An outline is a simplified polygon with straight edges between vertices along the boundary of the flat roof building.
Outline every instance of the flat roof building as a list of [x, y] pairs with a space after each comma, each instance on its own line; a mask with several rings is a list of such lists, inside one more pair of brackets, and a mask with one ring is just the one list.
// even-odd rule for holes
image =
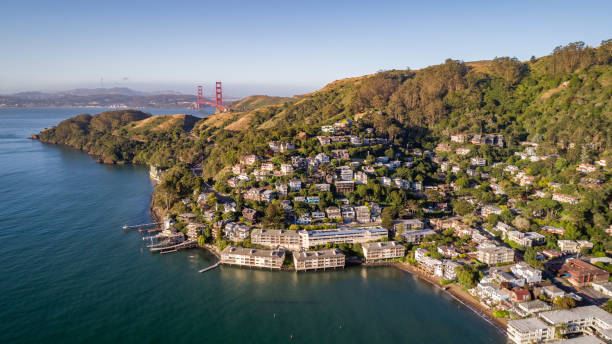
[[525, 318], [527, 319], [512, 320], [508, 322], [507, 333], [508, 338], [514, 343], [519, 344], [527, 344], [540, 342], [555, 339], [555, 331], [554, 327], [547, 324], [543, 321], [537, 318]]
[[293, 259], [296, 272], [297, 271], [315, 270], [319, 269], [338, 268], [344, 268], [345, 264], [345, 255], [338, 249], [327, 249], [329, 250], [293, 252]]
[[403, 257], [405, 252], [405, 247], [401, 243], [394, 241], [387, 241], [389, 242], [384, 242], [366, 243], [362, 244], [362, 247], [366, 262], [370, 262], [379, 260], [394, 259]]
[[265, 250], [239, 247], [231, 246], [227, 246], [221, 253], [221, 263], [231, 265], [247, 266], [250, 267], [261, 268], [280, 269], [285, 258], [285, 252], [281, 250]]
[[512, 262], [514, 259], [514, 250], [510, 248], [499, 246], [491, 247], [480, 248], [477, 252], [478, 260], [489, 265], [494, 265], [500, 263]]
[[292, 230], [272, 229], [265, 229], [255, 228], [251, 234], [251, 242], [254, 244], [276, 248], [282, 248], [292, 250], [297, 250], [301, 248], [301, 238], [297, 231]]
[[372, 227], [347, 227], [331, 230], [323, 230], [309, 231], [303, 230], [299, 232], [301, 239], [301, 248], [308, 248], [320, 245], [348, 243], [352, 244], [357, 243], [363, 243], [373, 241], [377, 241], [388, 237], [388, 232], [385, 228], [378, 226]]

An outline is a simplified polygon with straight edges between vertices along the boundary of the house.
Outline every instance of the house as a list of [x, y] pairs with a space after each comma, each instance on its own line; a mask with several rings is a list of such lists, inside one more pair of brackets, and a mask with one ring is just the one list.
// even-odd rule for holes
[[244, 208], [242, 212], [242, 216], [245, 217], [243, 218], [250, 222], [255, 222], [257, 219], [257, 214], [256, 210], [249, 208]]
[[368, 177], [366, 173], [362, 171], [357, 171], [354, 175], [354, 180], [356, 184], [367, 184], [368, 182]]
[[356, 136], [350, 136], [350, 141], [351, 145], [355, 146], [359, 146], [362, 145], [363, 142], [362, 142], [361, 138], [360, 138]]
[[560, 235], [565, 235], [565, 229], [563, 228], [551, 226], [544, 226], [540, 228], [542, 229], [540, 230], [550, 233]]
[[331, 151], [333, 158], [341, 160], [349, 160], [350, 158], [349, 151], [346, 149], [336, 149], [338, 150], [333, 150]]
[[353, 179], [353, 172], [350, 168], [346, 167], [343, 167], [339, 169], [339, 171], [340, 179], [343, 181], [352, 181]]
[[593, 244], [591, 242], [582, 240], [581, 241], [569, 240], [559, 240], [558, 239], [557, 244], [558, 245], [560, 250], [565, 253], [578, 253], [582, 251], [582, 249], [586, 248], [589, 249], [593, 248]]
[[518, 288], [512, 288], [514, 289], [508, 291], [508, 293], [512, 302], [521, 302], [530, 301], [531, 299], [531, 295], [529, 291], [529, 290]]
[[241, 164], [237, 164], [232, 167], [232, 173], [236, 175], [244, 174], [247, 172], [247, 168]]
[[331, 140], [330, 136], [317, 136], [317, 139], [322, 146], [331, 144]]
[[380, 177], [380, 182], [383, 186], [388, 187], [390, 187], [392, 182], [392, 179], [388, 177], [382, 176], [384, 177]]
[[300, 215], [296, 221], [297, 224], [304, 225], [309, 225], [312, 223], [312, 219], [310, 215], [308, 214], [302, 214], [304, 215]]
[[345, 222], [352, 222], [355, 218], [355, 212], [354, 207], [350, 206], [342, 206], [341, 209], [341, 213], [342, 217]]
[[459, 256], [459, 252], [457, 252], [456, 248], [448, 246], [438, 246], [437, 248], [437, 252], [444, 256], [446, 258], [450, 258]]
[[331, 125], [325, 125], [321, 127], [321, 131], [324, 133], [335, 133], [335, 130], [333, 126]]
[[371, 220], [370, 215], [371, 217], [370, 209], [366, 206], [358, 206], [353, 209], [355, 209], [356, 217], [358, 223], [369, 223]]
[[330, 184], [326, 183], [318, 183], [320, 184], [315, 184], [315, 188], [318, 192], [319, 191], [325, 192], [330, 191]]
[[499, 246], [494, 247], [479, 248], [477, 252], [477, 259], [482, 262], [489, 265], [493, 265], [501, 263], [511, 262], [514, 261], [514, 250], [510, 248]]
[[563, 265], [558, 272], [559, 276], [567, 277], [570, 283], [579, 286], [583, 286], [592, 283], [601, 283], [608, 282], [610, 275], [610, 273], [606, 271], [579, 259], [568, 259]]
[[459, 134], [455, 135], [451, 135], [451, 137], [450, 137], [452, 142], [460, 143], [464, 143], [466, 140], [466, 136], [462, 134]]
[[519, 303], [516, 307], [520, 314], [524, 316], [550, 310], [552, 307], [542, 300], [537, 299], [531, 301], [523, 302]]
[[489, 204], [482, 206], [480, 213], [481, 211], [481, 216], [485, 218], [492, 214], [500, 215], [502, 213], [502, 209], [499, 207], [495, 205]]
[[198, 236], [202, 234], [202, 232], [206, 226], [204, 225], [206, 224], [193, 222], [188, 224], [187, 223], [186, 230], [187, 228], [187, 233], [186, 233], [189, 240], [197, 240]]
[[512, 320], [508, 321], [507, 334], [509, 340], [516, 344], [525, 344], [538, 343], [554, 339], [555, 337], [555, 328], [547, 324], [539, 318], [526, 318], [524, 319]]
[[326, 208], [327, 217], [331, 219], [342, 219], [342, 213], [340, 209], [340, 208], [333, 206]]
[[504, 301], [509, 301], [510, 297], [507, 293], [503, 292], [497, 285], [487, 278], [483, 278], [473, 291], [473, 293], [483, 299], [487, 299], [493, 302], [498, 303]]
[[331, 162], [329, 156], [324, 153], [320, 153], [316, 155], [315, 158], [319, 163], [324, 164]]
[[534, 283], [538, 283], [542, 281], [542, 271], [538, 269], [532, 267], [523, 261], [512, 266], [510, 270], [514, 275], [525, 280], [526, 283], [530, 284]]
[[602, 282], [600, 283], [593, 283], [590, 285], [594, 288], [593, 289], [609, 297], [612, 297], [612, 282]]
[[241, 242], [245, 240], [249, 237], [252, 227], [239, 222], [230, 222], [225, 225], [223, 232], [227, 238], [234, 242]]
[[344, 268], [346, 259], [345, 255], [338, 249], [326, 249], [328, 250], [312, 251], [307, 251], [293, 252], [293, 257], [294, 267], [296, 271], [301, 271], [334, 268]]
[[468, 148], [457, 148], [455, 152], [458, 155], [462, 155], [464, 156], [470, 153], [471, 150]]
[[507, 238], [507, 233], [515, 229], [513, 227], [502, 222], [497, 222], [496, 227], [495, 225], [494, 230], [501, 232], [501, 238], [503, 239]]
[[363, 251], [366, 262], [370, 262], [382, 260], [401, 258], [404, 257], [405, 247], [401, 243], [394, 241], [389, 241], [387, 242], [382, 242], [366, 243], [362, 244]]
[[337, 193], [346, 193], [353, 192], [354, 190], [354, 182], [352, 181], [336, 181], [334, 184]]
[[280, 270], [285, 258], [285, 252], [281, 250], [266, 250], [229, 246], [221, 252], [221, 263], [231, 265], [247, 266], [257, 268], [263, 268], [278, 269]]
[[434, 149], [435, 152], [450, 152], [451, 150], [451, 146], [447, 143], [439, 143]]
[[248, 155], [243, 155], [239, 160], [240, 164], [251, 166], [256, 163], [259, 158], [257, 155], [251, 154], [246, 154]]
[[595, 164], [600, 166], [605, 167], [607, 166], [607, 160], [605, 159], [602, 159], [595, 161]]
[[580, 164], [575, 170], [583, 173], [590, 173], [596, 171], [597, 167], [595, 165], [583, 163], [584, 164]]
[[275, 187], [276, 191], [281, 195], [286, 195], [288, 192], [288, 188], [287, 184], [281, 183], [283, 184], [276, 184]]
[[307, 196], [306, 199], [306, 203], [311, 204], [318, 204], [320, 201], [320, 197], [318, 196]]
[[312, 212], [311, 213], [311, 217], [313, 221], [321, 221], [326, 218], [326, 216], [325, 212], [319, 211], [314, 211]]
[[302, 184], [301, 180], [297, 179], [293, 179], [289, 181], [289, 189], [292, 191], [297, 191], [301, 190]]
[[486, 159], [482, 158], [474, 157], [475, 158], [471, 158], [470, 162], [472, 166], [486, 166]]
[[281, 164], [280, 170], [282, 175], [288, 175], [293, 173], [294, 171], [293, 166], [290, 164]]
[[563, 203], [568, 203], [574, 205], [578, 203], [578, 199], [577, 197], [559, 193], [553, 193], [552, 196], [552, 200]]

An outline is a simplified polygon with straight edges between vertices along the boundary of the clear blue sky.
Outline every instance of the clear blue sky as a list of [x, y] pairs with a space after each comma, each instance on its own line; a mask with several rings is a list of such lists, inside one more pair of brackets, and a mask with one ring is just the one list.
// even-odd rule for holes
[[381, 69], [419, 68], [443, 62], [448, 57], [468, 61], [494, 58], [498, 56], [515, 56], [521, 59], [548, 54], [556, 46], [579, 40], [597, 46], [602, 40], [612, 38], [612, 1], [452, 1], [225, 1], [55, 1], [1, 0], [0, 5], [0, 93], [30, 90], [58, 90], [76, 87], [99, 87], [102, 76], [105, 87], [124, 86], [140, 90], [161, 90], [172, 89], [191, 93], [197, 83], [210, 85], [216, 80], [223, 80], [225, 94], [239, 96], [251, 93], [287, 95], [314, 90], [335, 79], [371, 73]]

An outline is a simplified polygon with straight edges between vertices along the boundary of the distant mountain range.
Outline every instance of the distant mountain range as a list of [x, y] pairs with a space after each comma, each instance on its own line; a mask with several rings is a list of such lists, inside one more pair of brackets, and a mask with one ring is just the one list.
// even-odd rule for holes
[[195, 95], [187, 95], [174, 91], [142, 92], [123, 87], [115, 87], [113, 88], [93, 88], [95, 89], [81, 88], [56, 92], [23, 92], [6, 95], [0, 95], [0, 107], [63, 107], [97, 106], [104, 107], [165, 107], [190, 108], [196, 99]]

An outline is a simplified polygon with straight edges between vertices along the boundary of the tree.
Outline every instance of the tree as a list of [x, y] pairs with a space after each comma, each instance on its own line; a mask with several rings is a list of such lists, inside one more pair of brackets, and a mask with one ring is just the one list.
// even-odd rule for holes
[[474, 208], [474, 206], [470, 203], [464, 200], [453, 200], [452, 203], [453, 209], [455, 213], [464, 216], [473, 212]]
[[264, 217], [262, 219], [263, 225], [270, 225], [284, 228], [286, 221], [286, 215], [284, 209], [279, 205], [274, 203], [270, 203], [266, 208]]
[[479, 280], [480, 274], [478, 268], [474, 265], [464, 265], [456, 268], [455, 272], [457, 273], [458, 282], [462, 285], [467, 288], [472, 288]]
[[556, 305], [564, 309], [569, 309], [575, 307], [575, 300], [571, 297], [567, 296], [565, 297], [558, 297], [552, 302]]
[[382, 212], [381, 214], [382, 226], [387, 229], [390, 230], [394, 229], [393, 228], [393, 223], [396, 218], [397, 218], [398, 214], [398, 210], [395, 206], [391, 206], [389, 207], [385, 207]]
[[526, 262], [533, 267], [538, 268], [542, 268], [542, 263], [538, 260], [537, 259], [537, 254], [536, 250], [532, 247], [528, 247], [525, 251], [523, 259]]

